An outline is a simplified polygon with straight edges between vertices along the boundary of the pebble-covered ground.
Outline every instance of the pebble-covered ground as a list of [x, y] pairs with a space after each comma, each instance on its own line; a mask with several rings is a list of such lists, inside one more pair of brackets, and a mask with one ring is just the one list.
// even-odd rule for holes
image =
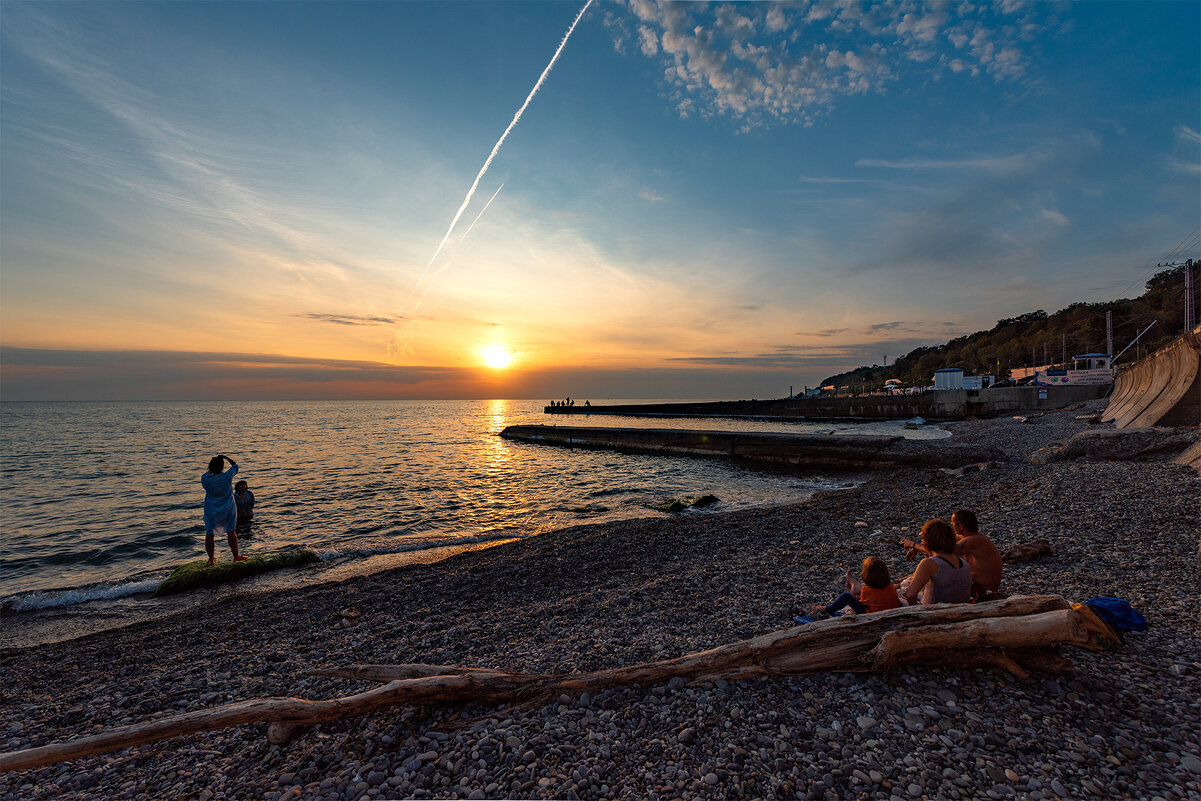
[[[435, 563], [284, 593], [248, 595], [167, 618], [66, 642], [2, 652], [0, 738], [8, 752], [124, 724], [261, 696], [335, 697], [366, 689], [364, 682], [307, 676], [313, 667], [357, 663], [436, 663], [544, 672], [600, 669], [681, 655], [789, 626], [792, 610], [832, 599], [843, 571], [872, 553], [884, 557], [897, 577], [909, 568], [895, 539], [915, 535], [922, 521], [963, 506], [978, 510], [983, 529], [1002, 547], [1044, 537], [1056, 554], [1006, 569], [1005, 585], [1012, 594], [1058, 593], [1075, 602], [1102, 595], [1126, 598], [1151, 624], [1114, 652], [1066, 651], [1076, 666], [1070, 674], [1017, 679], [999, 671], [909, 667], [884, 674], [835, 674], [686, 686], [681, 680], [561, 698], [542, 707], [401, 707], [315, 727], [287, 746], [269, 745], [261, 724], [189, 736], [0, 777], [0, 799], [120, 799], [631, 798], [1049, 798], [1201, 798], [1201, 573], [1198, 550], [1201, 479], [1188, 468], [1160, 462], [1028, 462], [1034, 449], [1087, 427], [1081, 411], [1048, 414], [1026, 425], [1009, 418], [953, 425], [958, 440], [996, 445], [1005, 455], [988, 469], [956, 476], [936, 469], [883, 473], [854, 490], [827, 494], [801, 505], [724, 514], [710, 512], [565, 530]], [[354, 627], [333, 628], [349, 606], [362, 613]]]

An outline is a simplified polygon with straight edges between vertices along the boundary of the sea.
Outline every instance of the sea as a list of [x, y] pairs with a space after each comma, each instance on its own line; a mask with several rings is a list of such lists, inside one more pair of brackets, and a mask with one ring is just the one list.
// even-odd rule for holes
[[[714, 494], [720, 502], [682, 514], [705, 514], [800, 501], [823, 489], [853, 486], [861, 476], [761, 469], [730, 460], [568, 449], [509, 441], [498, 435], [508, 424], [542, 424], [846, 434], [891, 433], [920, 438], [948, 436], [934, 426], [905, 430], [902, 421], [867, 423], [791, 423], [757, 420], [545, 415], [543, 400], [397, 401], [125, 402], [6, 402], [0, 405], [0, 645], [17, 646], [54, 641], [159, 616], [237, 592], [256, 592], [331, 581], [408, 564], [436, 561], [450, 555], [581, 524], [666, 515], [660, 508], [672, 500]], [[300, 545], [317, 552], [322, 562], [311, 569], [281, 571], [220, 587], [155, 600], [150, 594], [175, 566], [205, 557], [201, 476], [216, 453], [232, 456], [257, 499], [253, 521], [239, 533], [241, 551], [249, 556]], [[223, 536], [215, 542], [219, 560], [232, 557]]]

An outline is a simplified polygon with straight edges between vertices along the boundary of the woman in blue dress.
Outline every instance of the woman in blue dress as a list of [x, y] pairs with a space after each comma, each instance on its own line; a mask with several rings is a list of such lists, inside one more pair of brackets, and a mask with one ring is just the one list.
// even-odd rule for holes
[[[208, 470], [201, 478], [201, 483], [205, 490], [204, 511], [204, 520], [206, 532], [206, 547], [209, 565], [215, 565], [215, 534], [225, 533], [235, 561], [241, 561], [248, 558], [239, 554], [238, 541], [236, 532], [237, 512], [232, 485], [234, 475], [238, 472], [238, 466], [233, 460], [224, 455], [219, 455], [210, 460]], [[223, 464], [228, 460], [230, 464], [229, 469], [222, 472]]]

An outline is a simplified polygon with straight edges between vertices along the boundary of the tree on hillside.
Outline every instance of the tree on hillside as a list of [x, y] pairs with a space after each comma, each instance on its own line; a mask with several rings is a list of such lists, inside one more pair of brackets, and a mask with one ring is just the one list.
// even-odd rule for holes
[[[886, 380], [895, 378], [910, 386], [930, 385], [935, 370], [950, 367], [960, 367], [970, 374], [994, 374], [1001, 378], [1008, 376], [1010, 368], [1029, 366], [1032, 359], [1041, 364], [1045, 352], [1050, 363], [1060, 363], [1065, 349], [1068, 360], [1076, 354], [1107, 351], [1106, 314], [1112, 314], [1114, 327], [1114, 351], [1120, 351], [1153, 321], [1155, 326], [1138, 342], [1143, 353], [1165, 344], [1183, 332], [1185, 267], [1180, 265], [1157, 273], [1146, 282], [1145, 292], [1137, 298], [1098, 303], [1078, 302], [1052, 314], [1039, 310], [1000, 320], [992, 329], [955, 338], [940, 346], [921, 346], [896, 359], [889, 367], [862, 367], [826, 378], [820, 385], [882, 387]], [[1194, 276], [1194, 309], [1201, 309], [1201, 276]]]

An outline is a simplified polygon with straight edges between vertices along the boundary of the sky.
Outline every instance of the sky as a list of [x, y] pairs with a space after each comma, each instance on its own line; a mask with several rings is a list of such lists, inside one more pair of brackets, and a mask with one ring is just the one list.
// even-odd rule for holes
[[828, 2], [655, 4], [644, 0], [576, 2], [0, 3], [0, 400], [407, 398], [775, 398], [861, 364], [876, 364], [1028, 311], [1135, 296], [1162, 260], [1201, 257], [1201, 4], [1194, 2]]

